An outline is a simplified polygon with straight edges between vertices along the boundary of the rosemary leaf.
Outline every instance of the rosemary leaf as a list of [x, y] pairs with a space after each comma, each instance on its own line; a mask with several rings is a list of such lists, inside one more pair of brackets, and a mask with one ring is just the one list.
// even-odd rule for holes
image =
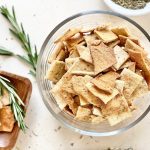
[[14, 53], [10, 51], [3, 47], [0, 47], [0, 55], [2, 55], [13, 56], [14, 54]]

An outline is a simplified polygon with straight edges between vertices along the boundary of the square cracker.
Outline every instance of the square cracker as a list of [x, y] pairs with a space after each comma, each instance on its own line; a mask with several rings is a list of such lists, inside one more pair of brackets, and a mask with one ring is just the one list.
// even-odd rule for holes
[[130, 36], [130, 34], [127, 28], [125, 27], [115, 27], [117, 28], [112, 28], [111, 31], [116, 34], [119, 35], [128, 36], [126, 37]]
[[111, 93], [112, 93], [115, 86], [115, 82], [116, 78], [120, 77], [121, 76], [117, 73], [113, 71], [110, 71], [106, 73], [106, 74], [98, 76], [93, 79], [92, 80], [91, 82], [98, 88], [106, 92]]
[[148, 84], [149, 87], [150, 85], [150, 67], [147, 63], [142, 53], [141, 52], [137, 52], [133, 50], [129, 49], [128, 48], [128, 52], [130, 56], [131, 60], [136, 62], [136, 64], [139, 68], [140, 69], [144, 72], [144, 76]]
[[77, 45], [76, 48], [80, 56], [81, 56], [81, 55], [84, 51], [88, 49], [89, 48], [82, 45]]
[[127, 112], [129, 109], [129, 107], [127, 101], [124, 97], [123, 95], [119, 94], [117, 96], [110, 101], [105, 105], [103, 105], [101, 109], [102, 109], [102, 114], [105, 116], [111, 116], [113, 114], [118, 114], [123, 112]]
[[65, 73], [66, 72], [65, 69], [65, 63], [61, 61], [54, 60], [51, 65], [48, 71], [47, 70], [46, 79], [53, 81], [54, 83], [58, 82]]
[[125, 50], [129, 51], [127, 50], [130, 49], [131, 49], [137, 52], [144, 53], [142, 54], [147, 55], [147, 52], [141, 47], [132, 41], [133, 40], [127, 39], [125, 45]]
[[124, 112], [120, 114], [116, 115], [111, 115], [107, 117], [107, 119], [110, 125], [113, 126], [119, 123], [128, 118], [132, 117], [132, 113], [130, 111], [128, 112]]
[[116, 63], [116, 60], [113, 50], [105, 45], [104, 43], [100, 43], [100, 45], [96, 46], [92, 46], [90, 47], [92, 59], [93, 59], [94, 69], [95, 74], [97, 74], [105, 70], [110, 67]]
[[75, 62], [69, 70], [69, 71], [71, 74], [84, 75], [91, 75], [91, 72], [93, 75], [94, 70], [94, 66], [92, 64], [88, 63], [83, 60], [79, 58], [79, 59], [75, 61]]
[[118, 39], [118, 36], [111, 31], [109, 30], [101, 30], [99, 31], [95, 30], [94, 32], [100, 39], [101, 40], [105, 43], [108, 43], [114, 41]]
[[122, 65], [126, 62], [129, 57], [128, 53], [124, 51], [121, 47], [117, 45], [117, 46], [114, 47], [114, 52], [117, 62], [117, 63], [112, 66], [117, 70], [119, 70]]
[[58, 39], [54, 42], [56, 43], [61, 42], [66, 40], [78, 33], [79, 33], [80, 29], [78, 28], [73, 28], [68, 30], [63, 34], [65, 35], [63, 35]]
[[114, 88], [112, 93], [110, 94], [107, 93], [103, 91], [98, 89], [98, 88], [95, 87], [93, 83], [88, 82], [86, 85], [87, 89], [95, 96], [97, 97], [106, 104], [111, 100], [119, 93], [118, 90], [117, 90]]
[[100, 107], [102, 103], [101, 100], [96, 97], [90, 92], [88, 90], [86, 86], [85, 87], [86, 83], [87, 83], [91, 81], [92, 77], [88, 76], [83, 77], [81, 76], [73, 76], [72, 81], [73, 87], [75, 91], [78, 95], [80, 95], [89, 102], [89, 103], [99, 107], [99, 105]]
[[122, 79], [125, 83], [123, 93], [126, 99], [130, 98], [131, 95], [141, 82], [142, 82], [143, 78], [137, 74], [130, 70], [125, 68], [121, 73], [121, 81]]

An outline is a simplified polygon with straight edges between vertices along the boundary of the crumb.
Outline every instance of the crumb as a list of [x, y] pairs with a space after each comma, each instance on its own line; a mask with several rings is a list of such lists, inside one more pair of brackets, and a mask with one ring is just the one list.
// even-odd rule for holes
[[32, 133], [34, 136], [38, 136], [33, 130]]
[[79, 138], [82, 139], [83, 138], [83, 134], [82, 136], [81, 134]]
[[13, 37], [9, 38], [12, 40], [13, 40]]
[[37, 14], [33, 14], [33, 17], [37, 16], [35, 15]]
[[71, 146], [74, 146], [74, 143], [70, 143]]
[[90, 136], [91, 139], [94, 139], [92, 138], [94, 137]]
[[61, 126], [60, 126], [56, 129], [59, 130], [61, 129]]
[[29, 150], [31, 147], [32, 146], [28, 146]]
[[8, 38], [4, 39], [7, 41], [8, 41]]

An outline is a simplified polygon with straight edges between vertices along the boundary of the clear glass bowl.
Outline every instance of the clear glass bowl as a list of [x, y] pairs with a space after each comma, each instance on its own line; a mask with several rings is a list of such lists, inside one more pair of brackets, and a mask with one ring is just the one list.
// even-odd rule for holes
[[50, 90], [53, 86], [51, 82], [45, 79], [45, 75], [47, 71], [50, 66], [50, 64], [48, 64], [48, 59], [51, 54], [55, 48], [55, 46], [54, 41], [59, 37], [68, 29], [74, 27], [94, 27], [103, 24], [107, 23], [111, 23], [114, 26], [126, 26], [130, 29], [134, 36], [138, 37], [138, 38], [141, 42], [141, 43], [146, 50], [149, 50], [150, 46], [150, 38], [146, 31], [139, 25], [137, 23], [130, 19], [126, 17], [119, 14], [110, 12], [102, 11], [92, 11], [88, 12], [80, 13], [70, 17], [62, 22], [53, 29], [46, 39], [41, 49], [41, 51], [39, 57], [37, 69], [37, 78], [38, 86], [44, 102], [46, 106], [53, 116], [59, 120], [61, 122], [67, 127], [73, 130], [82, 134], [94, 136], [109, 136], [113, 135], [118, 134], [132, 127], [144, 118], [149, 111], [150, 109], [150, 99], [149, 101], [150, 96], [149, 94], [135, 101], [138, 108], [137, 110], [133, 112], [133, 116], [130, 118], [112, 127], [106, 122], [99, 124], [95, 124], [84, 122], [74, 120], [72, 116], [71, 116], [65, 112], [60, 110], [53, 96], [51, 95]]

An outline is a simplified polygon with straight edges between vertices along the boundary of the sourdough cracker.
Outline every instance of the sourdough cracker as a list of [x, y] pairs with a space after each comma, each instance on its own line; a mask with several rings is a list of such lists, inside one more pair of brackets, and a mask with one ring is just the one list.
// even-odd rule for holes
[[92, 59], [93, 59], [94, 69], [95, 74], [97, 74], [105, 70], [110, 67], [116, 63], [116, 60], [113, 50], [108, 47], [103, 43], [99, 44], [101, 45], [96, 46], [92, 46], [90, 47]]
[[80, 105], [83, 106], [90, 104], [89, 103], [83, 96], [79, 95]]
[[141, 52], [137, 52], [130, 49], [128, 49], [128, 52], [132, 61], [135, 61], [137, 66], [144, 72], [144, 76], [148, 84], [149, 87], [150, 84], [150, 68], [148, 64], [146, 62], [144, 57]]
[[129, 117], [133, 117], [132, 116], [131, 112], [123, 112], [123, 113], [116, 115], [114, 114], [107, 117], [107, 119], [110, 125], [113, 126], [117, 124], [118, 124], [126, 119], [131, 118]]
[[65, 73], [66, 72], [65, 69], [65, 63], [61, 61], [54, 60], [51, 65], [51, 66], [47, 72], [46, 79], [53, 81], [55, 83], [57, 83]]
[[97, 107], [101, 106], [101, 101], [90, 92], [88, 90], [86, 86], [85, 87], [86, 83], [87, 83], [91, 81], [92, 77], [88, 76], [83, 77], [81, 76], [73, 76], [72, 80], [73, 86], [74, 89], [77, 94], [80, 95], [90, 103], [94, 105], [95, 106], [99, 106]]
[[136, 44], [132, 41], [129, 39], [127, 39], [125, 44], [125, 48], [128, 52], [128, 49], [132, 49], [134, 51], [139, 52], [145, 55], [146, 57], [147, 53], [143, 48]]
[[108, 47], [113, 48], [117, 45], [120, 44], [120, 40], [116, 40], [116, 41], [111, 42], [107, 44]]
[[99, 38], [101, 40], [105, 43], [108, 43], [114, 41], [118, 39], [117, 35], [112, 32], [113, 31], [107, 30], [98, 30], [100, 31], [94, 30], [94, 32]]
[[73, 28], [68, 30], [63, 34], [65, 35], [63, 35], [54, 42], [56, 43], [61, 42], [66, 40], [70, 38], [76, 34], [80, 32], [81, 29], [77, 28]]
[[100, 75], [94, 78], [94, 80], [93, 78], [91, 82], [98, 88], [106, 92], [111, 93], [112, 93], [113, 90], [115, 86], [115, 80], [119, 77], [121, 76], [117, 73], [113, 71], [110, 71], [105, 74], [103, 75]]
[[88, 82], [86, 85], [86, 86], [91, 93], [95, 96], [97, 97], [106, 104], [111, 100], [118, 94], [119, 94], [118, 90], [117, 90], [114, 88], [112, 93], [110, 94], [107, 93], [103, 91], [98, 89], [98, 88], [95, 87], [93, 83]]
[[75, 74], [76, 71], [76, 73], [81, 72], [78, 74], [83, 73], [81, 74], [87, 73], [87, 75], [89, 71], [89, 73], [94, 72], [94, 66], [91, 64], [86, 62], [79, 58], [77, 61], [75, 61], [71, 68], [69, 70], [70, 73]]
[[69, 70], [74, 63], [76, 61], [77, 61], [78, 58], [66, 58], [65, 61], [65, 69], [68, 70]]
[[142, 82], [143, 78], [132, 71], [128, 69], [125, 68], [121, 73], [121, 81], [122, 79], [125, 83], [123, 93], [126, 99], [127, 97], [127, 99], [130, 98], [131, 95], [141, 82]]
[[128, 53], [123, 50], [122, 48], [117, 45], [117, 46], [114, 47], [114, 52], [117, 62], [117, 63], [112, 66], [117, 70], [119, 70], [122, 65], [126, 62], [129, 57]]
[[61, 50], [63, 50], [64, 45], [63, 44], [61, 41], [60, 43], [58, 43], [55, 49], [54, 50], [54, 51], [50, 56], [48, 60], [49, 63], [53, 63], [51, 62], [54, 61], [58, 55]]
[[116, 96], [110, 101], [105, 105], [102, 106], [102, 114], [105, 116], [111, 116], [113, 114], [117, 114], [121, 113], [126, 112], [130, 109], [129, 108], [127, 101], [124, 97], [123, 95], [119, 94]]
[[115, 27], [117, 28], [112, 28], [111, 31], [117, 35], [120, 36], [118, 35], [128, 36], [126, 37], [130, 36], [129, 30], [125, 27]]

